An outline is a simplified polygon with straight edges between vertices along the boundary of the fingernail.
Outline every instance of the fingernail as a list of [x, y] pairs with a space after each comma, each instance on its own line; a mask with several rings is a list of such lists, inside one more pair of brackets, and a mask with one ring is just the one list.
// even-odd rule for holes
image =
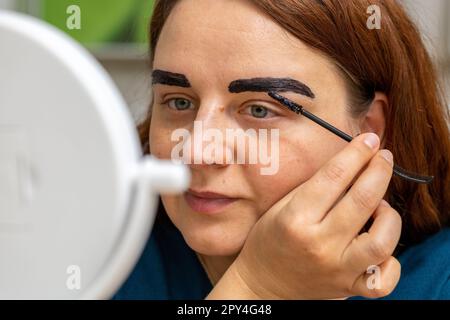
[[371, 149], [375, 149], [378, 145], [379, 141], [379, 139], [377, 135], [373, 133], [368, 133], [364, 139], [364, 143], [370, 147]]
[[393, 157], [392, 153], [388, 150], [386, 149], [384, 149], [380, 151], [381, 156], [384, 158], [391, 164], [393, 163]]

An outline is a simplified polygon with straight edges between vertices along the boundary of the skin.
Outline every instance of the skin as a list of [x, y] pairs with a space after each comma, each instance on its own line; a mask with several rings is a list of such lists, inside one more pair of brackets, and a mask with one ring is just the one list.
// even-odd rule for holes
[[[251, 92], [235, 93], [229, 91], [229, 84], [236, 80], [263, 77], [291, 78], [306, 84], [314, 94], [314, 99], [291, 91], [282, 94], [352, 136], [362, 132], [374, 132], [383, 140], [385, 127], [384, 110], [388, 104], [385, 94], [377, 92], [367, 114], [357, 119], [352, 118], [349, 113], [347, 92], [344, 79], [331, 60], [310, 48], [279, 26], [269, 17], [246, 1], [214, 0], [182, 0], [174, 8], [163, 29], [156, 48], [153, 68], [185, 75], [191, 87], [167, 85], [157, 83], [153, 84], [154, 100], [150, 133], [150, 150], [157, 158], [170, 159], [172, 149], [176, 143], [171, 141], [171, 133], [178, 128], [192, 129], [194, 120], [203, 121], [204, 128], [280, 129], [279, 171], [274, 175], [260, 175], [260, 165], [190, 164], [192, 175], [191, 189], [206, 190], [240, 198], [219, 213], [208, 215], [192, 211], [182, 195], [162, 195], [162, 201], [170, 218], [183, 235], [187, 243], [198, 255], [213, 284], [216, 284], [241, 251], [251, 230], [262, 216], [289, 193], [312, 177], [321, 167], [348, 144], [311, 121], [290, 112], [263, 92]], [[190, 100], [191, 109], [179, 111], [164, 102], [176, 98]], [[258, 118], [251, 114], [251, 106], [256, 104], [265, 107], [269, 110], [267, 118]]]

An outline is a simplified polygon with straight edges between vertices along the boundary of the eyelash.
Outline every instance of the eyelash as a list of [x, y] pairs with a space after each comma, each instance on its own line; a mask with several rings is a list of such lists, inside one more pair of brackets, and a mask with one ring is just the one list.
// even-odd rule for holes
[[[267, 106], [263, 105], [259, 103], [251, 103], [253, 104], [248, 104], [244, 107], [239, 110], [240, 115], [241, 114], [245, 114], [251, 117], [252, 119], [265, 120], [271, 119], [280, 116], [280, 113]], [[251, 116], [251, 112], [247, 113], [243, 113], [241, 112], [255, 106], [258, 106], [263, 108], [267, 110], [268, 114], [272, 114], [272, 116], [263, 118], [260, 118]], [[173, 110], [177, 112], [181, 112], [190, 110], [192, 109], [191, 107], [187, 109], [183, 110], [180, 110], [170, 106], [169, 104], [171, 101], [180, 100], [184, 100], [189, 101], [190, 105], [194, 105], [194, 103], [189, 99], [182, 97], [175, 97], [167, 99], [159, 104], [164, 105]]]
[[[248, 115], [249, 116], [253, 119], [264, 120], [268, 120], [281, 115], [277, 113], [277, 112], [266, 106], [261, 104], [256, 103], [250, 104], [241, 109], [239, 113]], [[255, 117], [251, 115], [251, 107], [261, 107], [267, 110], [268, 114], [270, 114], [272, 115], [267, 117], [261, 118]], [[242, 112], [246, 110], [249, 110], [249, 112], [244, 113]]]
[[188, 102], [192, 105], [191, 106], [195, 104], [189, 99], [182, 97], [176, 97], [174, 98], [170, 98], [160, 104], [165, 105], [169, 108], [175, 111], [179, 112], [186, 111], [192, 109], [191, 107], [187, 109], [183, 110], [179, 110], [175, 108], [171, 107], [170, 106], [169, 104], [171, 101], [182, 100], [190, 101]]

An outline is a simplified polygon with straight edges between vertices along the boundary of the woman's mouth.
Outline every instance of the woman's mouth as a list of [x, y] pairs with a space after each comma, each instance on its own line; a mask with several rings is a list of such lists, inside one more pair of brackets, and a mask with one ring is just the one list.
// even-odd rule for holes
[[210, 214], [219, 212], [232, 203], [239, 199], [231, 197], [221, 194], [213, 192], [206, 191], [202, 192], [190, 189], [184, 193], [184, 197], [187, 203], [193, 211]]

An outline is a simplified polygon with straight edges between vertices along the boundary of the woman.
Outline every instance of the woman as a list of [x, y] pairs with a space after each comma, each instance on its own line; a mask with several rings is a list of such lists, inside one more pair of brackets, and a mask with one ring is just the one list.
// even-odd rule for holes
[[[278, 167], [273, 174], [262, 174], [263, 163], [230, 163], [201, 152], [200, 161], [189, 161], [199, 153], [187, 154], [192, 148], [183, 149], [182, 156], [192, 171], [191, 189], [183, 195], [161, 195], [162, 205], [146, 249], [132, 274], [116, 295], [116, 299], [148, 298], [159, 299], [247, 298], [318, 299], [358, 297], [403, 299], [416, 298], [435, 299], [450, 298], [450, 231], [450, 146], [448, 125], [449, 113], [440, 91], [432, 65], [416, 29], [399, 4], [393, 1], [233, 0], [161, 0], [156, 3], [150, 29], [153, 102], [147, 119], [139, 128], [146, 152], [163, 159], [173, 159], [176, 145], [172, 134], [182, 127], [194, 137], [200, 134], [193, 129], [200, 123], [204, 129], [278, 130]], [[315, 123], [290, 111], [267, 94], [268, 89], [275, 90], [356, 139], [347, 143]], [[393, 162], [405, 169], [435, 177], [431, 184], [418, 184], [393, 176]], [[372, 17], [366, 12], [375, 3], [382, 15]], [[222, 147], [233, 154], [240, 150], [226, 141]], [[370, 29], [368, 19], [378, 19], [380, 28]]]

